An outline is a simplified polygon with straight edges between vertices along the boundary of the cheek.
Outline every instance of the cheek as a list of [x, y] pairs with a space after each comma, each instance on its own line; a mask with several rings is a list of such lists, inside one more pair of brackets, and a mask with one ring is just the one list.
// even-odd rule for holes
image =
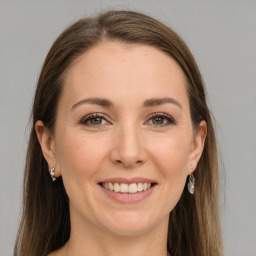
[[178, 202], [183, 192], [186, 181], [187, 176], [190, 147], [189, 139], [188, 136], [183, 136], [177, 133], [171, 133], [164, 137], [159, 137], [149, 144], [150, 146], [149, 148], [151, 163], [153, 163], [156, 171], [157, 171], [161, 192], [161, 197], [157, 201], [161, 210], [163, 214], [169, 214], [174, 208]]
[[59, 147], [57, 149], [57, 157], [61, 174], [64, 178], [69, 176], [70, 179], [80, 179], [84, 177], [87, 178], [91, 177], [97, 169], [101, 162], [104, 157], [105, 148], [101, 145], [97, 144], [95, 140], [90, 139], [90, 137], [86, 137], [79, 133], [75, 134], [73, 132], [62, 137], [61, 143], [59, 143]]
[[155, 144], [154, 148], [151, 148], [151, 154], [152, 156], [159, 165], [165, 176], [174, 176], [187, 172], [188, 161], [190, 148], [188, 142], [181, 137], [176, 136], [178, 137], [172, 138], [166, 138], [165, 140], [158, 142], [160, 143]]
[[172, 210], [178, 201], [184, 189], [186, 181], [188, 170], [188, 165], [190, 148], [190, 144], [187, 136], [183, 136], [179, 134], [171, 134], [171, 136], [167, 136], [157, 142], [155, 142], [155, 146], [151, 148], [151, 157], [154, 163], [157, 168], [161, 184], [163, 184], [164, 194], [166, 195], [163, 203], [165, 204], [168, 210]]
[[[82, 132], [78, 131], [67, 133], [61, 137], [61, 141], [58, 145], [57, 152], [58, 163], [65, 188], [70, 201], [70, 206], [77, 212], [84, 216], [85, 215], [89, 218], [92, 209], [89, 207], [94, 205], [94, 200], [95, 196], [94, 192], [97, 176], [100, 171], [107, 152], [106, 146], [104, 146], [105, 141], [103, 140], [99, 141], [94, 139], [89, 136], [84, 136]], [[84, 205], [80, 203], [84, 201]]]

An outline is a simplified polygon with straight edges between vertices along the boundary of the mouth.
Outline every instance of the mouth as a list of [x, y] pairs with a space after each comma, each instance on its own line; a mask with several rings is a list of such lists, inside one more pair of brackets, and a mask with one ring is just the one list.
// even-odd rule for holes
[[98, 184], [107, 190], [117, 193], [128, 194], [133, 194], [143, 192], [148, 190], [157, 185], [157, 183], [144, 182], [134, 183], [127, 183], [121, 182], [123, 183], [113, 182], [102, 182]]
[[112, 178], [103, 180], [98, 183], [99, 186], [106, 196], [112, 200], [116, 201], [120, 203], [137, 203], [141, 201], [143, 201], [151, 195], [155, 190], [158, 184], [155, 180], [153, 180], [141, 177], [126, 178], [122, 177], [115, 177], [117, 178]]

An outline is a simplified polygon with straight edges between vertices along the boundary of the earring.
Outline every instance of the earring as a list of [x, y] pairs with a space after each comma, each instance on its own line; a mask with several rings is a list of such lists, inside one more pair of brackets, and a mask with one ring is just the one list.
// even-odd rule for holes
[[[193, 175], [193, 173], [189, 175], [188, 190], [190, 193], [190, 194], [194, 194], [195, 184], [195, 179]], [[190, 169], [193, 169], [192, 165], [191, 167], [190, 165]]]
[[53, 182], [54, 181], [56, 180], [55, 173], [55, 168], [51, 168], [50, 170], [50, 174]]

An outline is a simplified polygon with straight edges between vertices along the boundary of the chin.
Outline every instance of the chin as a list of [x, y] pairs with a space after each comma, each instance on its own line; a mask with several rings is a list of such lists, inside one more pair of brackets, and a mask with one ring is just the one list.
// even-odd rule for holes
[[[113, 214], [107, 218], [104, 218], [104, 224], [105, 228], [111, 232], [113, 234], [120, 236], [138, 236], [150, 231], [154, 229], [154, 227], [159, 225], [159, 221], [160, 222], [167, 218], [163, 217], [159, 219], [154, 216], [145, 214], [146, 213], [141, 212], [137, 212], [133, 211], [134, 212], [124, 211], [126, 212], [121, 212], [114, 214]], [[169, 215], [168, 214], [167, 219], [169, 219]]]

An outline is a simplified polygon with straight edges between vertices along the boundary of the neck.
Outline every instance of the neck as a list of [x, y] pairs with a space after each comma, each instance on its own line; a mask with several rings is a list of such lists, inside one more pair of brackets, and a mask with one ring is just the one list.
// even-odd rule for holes
[[71, 234], [69, 240], [64, 248], [65, 251], [64, 256], [87, 256], [91, 255], [98, 256], [129, 256], [133, 255], [148, 256], [153, 256], [157, 255], [162, 256], [167, 256], [167, 234], [168, 220], [165, 220], [160, 224], [156, 227], [136, 235], [120, 235], [114, 234], [106, 230], [100, 230], [87, 224], [83, 225], [77, 223], [71, 222]]

